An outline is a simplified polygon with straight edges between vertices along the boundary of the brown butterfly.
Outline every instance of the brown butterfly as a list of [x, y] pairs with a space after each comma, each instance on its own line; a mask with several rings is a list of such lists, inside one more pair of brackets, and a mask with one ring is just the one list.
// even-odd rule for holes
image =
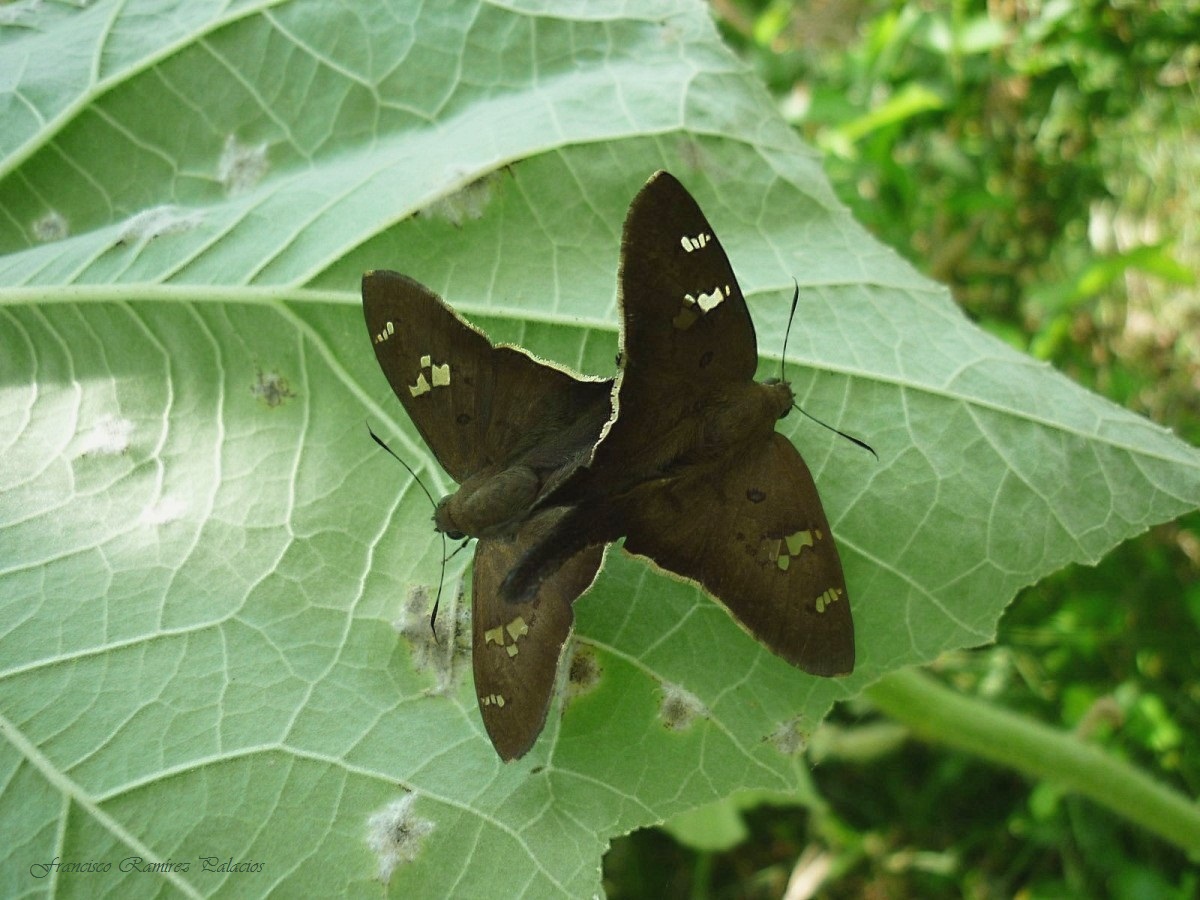
[[691, 195], [672, 175], [661, 171], [652, 176], [631, 204], [624, 228], [619, 279], [623, 323], [620, 364], [612, 417], [585, 466], [575, 467], [535, 501], [534, 509], [560, 508], [560, 516], [542, 538], [527, 547], [499, 588], [506, 601], [522, 603], [535, 596], [561, 566], [587, 549], [625, 537], [625, 549], [704, 587], [755, 637], [777, 654], [812, 675], [833, 676], [852, 672], [855, 650], [851, 611], [840, 560], [811, 473], [795, 447], [774, 428], [793, 407], [791, 386], [779, 380], [753, 381], [758, 361], [755, 333], [745, 300], [716, 234]]
[[475, 686], [484, 726], [498, 754], [507, 761], [524, 755], [544, 727], [559, 661], [573, 624], [572, 602], [591, 585], [603, 559], [604, 545], [593, 541], [557, 558], [554, 569], [516, 603], [501, 603], [498, 586], [528, 549], [551, 540], [566, 509], [534, 506], [587, 460], [611, 412], [612, 381], [581, 379], [510, 346], [496, 346], [452, 311], [438, 296], [413, 280], [393, 272], [377, 271], [363, 275], [362, 290], [365, 319], [381, 369], [429, 448], [460, 488], [437, 503], [434, 526], [449, 537], [477, 537], [472, 584], [472, 652]]

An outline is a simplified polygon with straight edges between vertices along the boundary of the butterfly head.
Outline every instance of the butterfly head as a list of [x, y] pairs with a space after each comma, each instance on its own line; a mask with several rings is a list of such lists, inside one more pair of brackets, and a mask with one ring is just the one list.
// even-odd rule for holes
[[437, 503], [433, 517], [436, 530], [442, 533], [451, 540], [459, 540], [465, 537], [465, 532], [455, 523], [450, 502], [455, 495], [451, 494], [444, 497]]
[[768, 377], [759, 384], [766, 389], [766, 395], [770, 397], [770, 404], [774, 408], [777, 419], [783, 419], [788, 415], [794, 405], [794, 395], [789, 383], [778, 378]]

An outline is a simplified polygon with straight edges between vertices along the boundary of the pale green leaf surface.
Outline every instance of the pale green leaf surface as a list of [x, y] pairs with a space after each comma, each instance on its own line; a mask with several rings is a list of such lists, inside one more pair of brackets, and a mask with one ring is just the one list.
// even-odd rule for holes
[[[102, 1], [89, 5], [31, 4], [0, 31], [0, 684], [3, 851], [0, 892], [372, 895], [383, 867], [397, 896], [592, 896], [608, 838], [746, 789], [793, 791], [806, 783], [793, 749], [830, 706], [891, 670], [989, 639], [1015, 590], [1072, 561], [1094, 562], [1118, 542], [1200, 503], [1200, 455], [1161, 429], [1103, 401], [971, 327], [945, 294], [871, 240], [836, 203], [811, 152], [800, 145], [695, 3], [215, 3]], [[666, 166], [693, 190], [728, 249], [757, 322], [764, 374], [776, 372], [793, 276], [802, 296], [787, 372], [808, 411], [871, 442], [880, 461], [794, 415], [782, 424], [812, 465], [843, 555], [857, 624], [858, 669], [846, 680], [810, 679], [764, 651], [704, 595], [613, 549], [597, 585], [577, 605], [577, 643], [594, 651], [602, 672], [596, 688], [555, 711], [527, 758], [503, 766], [482, 734], [466, 658], [400, 632], [414, 588], [437, 582], [440, 552], [420, 490], [367, 439], [366, 419], [441, 492], [450, 488], [377, 371], [359, 310], [358, 279], [366, 268], [396, 268], [426, 282], [493, 335], [593, 375], [612, 374], [616, 342], [615, 270], [624, 209], [647, 175]], [[657, 712], [667, 686], [689, 691], [708, 713], [682, 731], [664, 729]], [[53, 860], [112, 862], [110, 873], [31, 875], [29, 866]], [[121, 860], [189, 862], [187, 872], [121, 874]], [[443, 617], [456, 621], [454, 588], [469, 562], [463, 553], [450, 565]], [[201, 857], [263, 864], [256, 873], [203, 872]]]

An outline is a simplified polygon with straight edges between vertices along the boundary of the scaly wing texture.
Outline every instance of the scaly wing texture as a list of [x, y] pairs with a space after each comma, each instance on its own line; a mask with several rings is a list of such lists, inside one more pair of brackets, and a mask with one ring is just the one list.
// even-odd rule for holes
[[531, 602], [514, 604], [501, 601], [497, 587], [530, 544], [544, 535], [551, 522], [559, 517], [559, 511], [550, 511], [528, 522], [514, 539], [481, 539], [476, 549], [473, 578], [473, 664], [476, 693], [485, 728], [500, 757], [507, 761], [525, 755], [542, 731], [554, 690], [558, 663], [573, 624], [572, 603], [590, 586], [602, 562], [604, 546], [589, 547], [567, 561], [555, 574], [544, 582]]
[[415, 280], [394, 272], [376, 271], [365, 274], [362, 285], [364, 315], [379, 365], [421, 435], [445, 470], [459, 483], [489, 466], [503, 465], [530, 451], [550, 457], [540, 446], [554, 443], [566, 422], [571, 421], [581, 407], [602, 403], [610, 388], [610, 382], [582, 380], [515, 349], [493, 346], [486, 336], [462, 319], [438, 296]]
[[758, 452], [745, 456], [726, 469], [643, 490], [625, 511], [627, 551], [648, 557], [663, 568], [697, 582], [721, 602], [751, 634], [781, 656], [811, 674], [826, 676], [849, 674], [854, 666], [854, 633], [843, 572], [813, 479], [801, 456], [787, 439], [777, 434]]
[[625, 223], [621, 251], [620, 285], [622, 312], [622, 368], [614, 418], [593, 457], [593, 469], [598, 475], [635, 466], [664, 430], [691, 415], [695, 406], [724, 384], [752, 380], [757, 364], [755, 333], [746, 303], [724, 250], [698, 204], [671, 174], [659, 171], [646, 184], [632, 202]]

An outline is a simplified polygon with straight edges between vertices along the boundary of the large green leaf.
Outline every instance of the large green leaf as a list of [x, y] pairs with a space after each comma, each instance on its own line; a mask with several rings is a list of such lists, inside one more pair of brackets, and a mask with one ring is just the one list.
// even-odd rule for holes
[[[0, 8], [0, 407], [5, 425], [0, 487], [0, 698], [5, 845], [1, 892], [251, 894], [376, 894], [381, 876], [399, 896], [589, 896], [599, 890], [599, 859], [610, 837], [746, 789], [798, 790], [806, 781], [795, 747], [830, 706], [891, 670], [988, 639], [1015, 590], [1071, 561], [1094, 561], [1118, 542], [1200, 503], [1200, 455], [1159, 428], [1107, 403], [971, 327], [946, 295], [864, 234], [835, 202], [815, 161], [720, 42], [698, 2], [595, 2], [428, 3], [103, 1], [88, 5], [15, 3]], [[623, 211], [644, 179], [665, 166], [692, 188], [731, 254], [775, 372], [794, 276], [803, 294], [787, 370], [807, 410], [870, 441], [881, 461], [793, 415], [783, 424], [812, 465], [842, 551], [858, 629], [858, 669], [846, 680], [809, 678], [764, 651], [705, 596], [613, 550], [598, 583], [578, 604], [577, 644], [598, 663], [599, 681], [556, 713], [528, 758], [503, 766], [485, 739], [462, 651], [427, 645], [418, 620], [441, 568], [427, 500], [366, 435], [367, 419], [440, 491], [451, 486], [415, 435], [376, 367], [359, 311], [358, 280], [364, 268], [394, 267], [426, 282], [492, 334], [592, 374], [611, 374], [616, 346], [615, 272]], [[667, 729], [659, 709], [682, 697], [695, 719]], [[447, 574], [447, 621], [466, 564], [461, 553]], [[105, 875], [44, 868], [52, 862], [112, 864]], [[204, 859], [255, 864], [256, 872], [207, 871]], [[121, 873], [130, 858], [187, 870]]]

